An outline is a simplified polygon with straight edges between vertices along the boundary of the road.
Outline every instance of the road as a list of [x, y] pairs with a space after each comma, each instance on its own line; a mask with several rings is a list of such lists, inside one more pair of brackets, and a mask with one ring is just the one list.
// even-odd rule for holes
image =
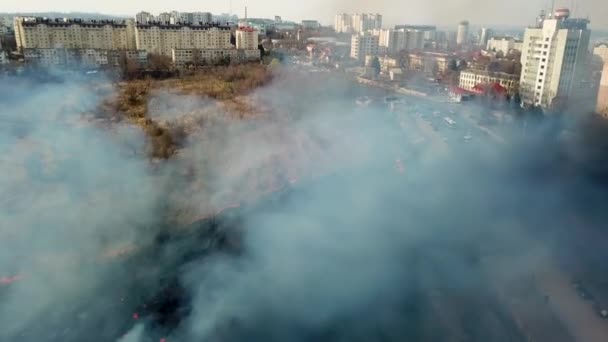
[[547, 258], [543, 263], [542, 271], [535, 277], [535, 281], [538, 288], [542, 290], [545, 295], [549, 296], [549, 305], [560, 319], [568, 328], [577, 341], [592, 342], [604, 342], [608, 341], [608, 323], [595, 313], [591, 304], [579, 297], [577, 293], [571, 284], [569, 277], [559, 268], [551, 258]]

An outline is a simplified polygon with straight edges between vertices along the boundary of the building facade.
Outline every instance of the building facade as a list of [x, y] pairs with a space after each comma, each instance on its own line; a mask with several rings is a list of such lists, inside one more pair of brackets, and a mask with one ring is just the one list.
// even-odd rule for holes
[[359, 60], [360, 62], [364, 62], [367, 55], [376, 56], [378, 55], [379, 43], [379, 37], [370, 33], [365, 33], [363, 34], [353, 34], [351, 41], [351, 51], [350, 56], [351, 58]]
[[231, 30], [229, 26], [209, 25], [167, 25], [154, 23], [146, 25], [137, 25], [136, 30], [136, 45], [138, 50], [145, 50], [151, 53], [163, 55], [171, 57], [173, 49], [204, 49], [221, 50], [234, 48], [230, 41], [231, 37]]
[[480, 32], [478, 45], [484, 48], [487, 46], [488, 42], [493, 35], [493, 31], [491, 29], [487, 28], [481, 28]]
[[408, 61], [409, 59], [408, 67], [410, 71], [415, 71], [433, 75], [445, 73], [449, 67], [449, 63], [451, 59], [449, 55], [445, 53], [423, 52], [417, 53], [412, 53], [408, 55]]
[[77, 19], [56, 19], [34, 18], [16, 17], [14, 21], [15, 25], [15, 37], [18, 50], [37, 48], [46, 49], [58, 48], [77, 49], [126, 50], [136, 50], [135, 31], [135, 23], [133, 19], [122, 22], [103, 20], [84, 21]]
[[493, 38], [490, 38], [487, 42], [485, 46], [486, 50], [490, 51], [501, 52], [506, 55], [512, 50], [516, 50], [521, 51], [523, 44], [523, 42], [512, 37], [497, 37]]
[[258, 49], [258, 35], [256, 30], [252, 28], [248, 27], [242, 27], [236, 30], [236, 48], [238, 49], [251, 50]]
[[552, 19], [547, 19], [540, 21], [538, 26], [526, 29], [521, 58], [522, 70], [520, 81], [520, 92], [523, 106], [539, 106], [543, 108], [549, 108], [558, 103], [553, 101], [580, 96], [581, 83], [588, 58], [590, 32], [587, 28], [588, 20], [584, 19], [570, 19], [565, 17], [556, 16]]
[[461, 21], [458, 25], [457, 29], [456, 44], [459, 46], [464, 45], [468, 43], [469, 27], [469, 22], [467, 21]]
[[349, 14], [344, 13], [342, 14], [337, 14], [334, 19], [334, 28], [337, 33], [351, 33], [353, 32], [352, 21], [352, 16]]
[[508, 95], [512, 96], [518, 93], [519, 87], [519, 75], [515, 75], [498, 72], [490, 72], [483, 70], [464, 70], [460, 72], [459, 87], [472, 92], [476, 86], [486, 86], [496, 84], [498, 84], [507, 90]]

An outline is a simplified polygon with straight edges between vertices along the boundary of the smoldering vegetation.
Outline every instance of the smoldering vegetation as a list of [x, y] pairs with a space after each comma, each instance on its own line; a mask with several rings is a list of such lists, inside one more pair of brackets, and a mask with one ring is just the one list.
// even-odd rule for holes
[[[97, 112], [97, 106], [114, 90], [104, 82], [69, 78], [41, 84], [18, 78], [0, 82], [1, 218], [0, 276], [21, 278], [0, 288], [0, 340], [47, 341], [269, 341], [525, 341], [525, 336], [493, 280], [500, 275], [504, 282], [524, 283], [545, 265], [547, 253], [560, 257], [582, 228], [571, 223], [585, 221], [585, 229], [600, 232], [605, 213], [605, 139], [596, 124], [588, 125], [585, 120], [546, 120], [528, 123], [525, 136], [515, 132], [505, 145], [482, 144], [438, 154], [431, 144], [412, 144], [413, 129], [400, 129], [398, 118], [383, 105], [357, 109], [353, 100], [363, 91], [336, 77], [284, 73], [246, 97], [260, 115], [239, 119], [210, 99], [167, 91], [148, 101], [150, 115], [167, 126], [189, 124], [181, 147], [169, 160], [151, 163], [144, 151], [149, 141], [139, 129], [124, 122], [108, 124]], [[547, 306], [528, 309], [551, 316]], [[395, 159], [403, 160], [405, 172], [395, 166]], [[554, 236], [569, 236], [568, 242]]]

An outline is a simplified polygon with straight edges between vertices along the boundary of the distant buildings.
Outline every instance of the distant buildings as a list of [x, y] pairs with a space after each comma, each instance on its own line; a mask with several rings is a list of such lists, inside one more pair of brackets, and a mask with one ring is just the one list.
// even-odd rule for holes
[[386, 53], [393, 54], [402, 51], [415, 51], [424, 49], [425, 37], [425, 32], [417, 30], [400, 28], [402, 29], [387, 29], [373, 30], [372, 34], [379, 36], [379, 45]]
[[520, 82], [520, 93], [522, 101], [522, 106], [539, 106], [543, 108], [558, 106], [567, 99], [575, 99], [581, 95], [581, 84], [584, 76], [586, 63], [588, 62], [588, 54], [590, 31], [587, 27], [589, 21], [585, 19], [569, 19], [569, 11], [560, 8], [551, 19], [540, 19], [536, 27], [526, 29], [521, 59], [522, 67]]
[[493, 31], [491, 29], [487, 28], [481, 28], [480, 32], [478, 45], [482, 47], [482, 48], [486, 48], [488, 42], [493, 35]]
[[468, 43], [469, 27], [469, 22], [467, 21], [461, 21], [458, 25], [457, 30], [456, 43], [459, 47]]
[[210, 22], [211, 14], [206, 12], [180, 13], [163, 13], [157, 18], [146, 12], [139, 12], [135, 18], [124, 21], [65, 19], [28, 18], [20, 17], [15, 18], [17, 48], [22, 52], [26, 61], [47, 65], [69, 65], [73, 63], [88, 65], [115, 65], [121, 60], [143, 61], [142, 55], [155, 54], [170, 57], [179, 64], [185, 61], [200, 60], [209, 62], [229, 58], [233, 61], [243, 61], [261, 57], [257, 44], [258, 39], [256, 31], [247, 27], [237, 30], [238, 47], [231, 44], [232, 31], [231, 27]]
[[475, 88], [491, 86], [497, 84], [504, 88], [507, 94], [511, 96], [517, 94], [519, 87], [519, 76], [500, 72], [490, 72], [483, 70], [464, 70], [460, 72], [459, 83], [459, 87], [469, 91], [475, 91]]
[[364, 63], [366, 55], [376, 56], [378, 55], [379, 41], [379, 37], [370, 33], [364, 33], [362, 34], [354, 34], [351, 39], [351, 50], [350, 57]]
[[506, 56], [511, 50], [515, 50], [522, 51], [523, 42], [512, 37], [493, 37], [488, 40], [485, 46], [486, 50], [490, 51], [501, 52]]
[[360, 33], [370, 31], [368, 30], [381, 29], [382, 27], [382, 15], [378, 14], [344, 14], [346, 13], [336, 15], [334, 21], [334, 28], [336, 32], [341, 33]]
[[301, 24], [303, 29], [312, 30], [317, 29], [321, 26], [319, 22], [316, 20], [302, 20]]
[[352, 21], [352, 15], [344, 13], [345, 14], [338, 14], [335, 16], [334, 23], [334, 28], [337, 33], [351, 33], [353, 32]]
[[152, 21], [154, 21], [154, 17], [151, 13], [147, 12], [140, 12], [135, 15], [136, 20], [136, 23], [139, 24], [147, 24]]

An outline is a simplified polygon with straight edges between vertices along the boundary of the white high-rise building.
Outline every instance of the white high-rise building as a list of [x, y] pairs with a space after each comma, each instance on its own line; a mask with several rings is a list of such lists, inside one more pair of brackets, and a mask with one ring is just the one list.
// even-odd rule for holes
[[146, 24], [151, 21], [152, 21], [154, 17], [148, 12], [143, 12], [143, 11], [136, 14], [136, 23], [139, 24]]
[[561, 9], [556, 11], [553, 18], [540, 20], [537, 27], [526, 29], [525, 33], [521, 59], [522, 67], [520, 82], [520, 93], [522, 101], [522, 106], [539, 106], [543, 108], [548, 108], [556, 104], [555, 99], [564, 100], [568, 98], [575, 98], [581, 95], [581, 84], [588, 59], [590, 32], [587, 28], [589, 21], [585, 19], [569, 19], [569, 11]]
[[358, 33], [366, 32], [370, 30], [378, 29], [382, 29], [382, 15], [378, 14], [353, 14], [351, 19], [352, 23], [352, 31]]
[[351, 41], [351, 58], [356, 59], [362, 62], [365, 60], [365, 56], [369, 55], [374, 56], [378, 56], [379, 41], [379, 37], [370, 33], [366, 33], [362, 34], [353, 34]]
[[395, 30], [391, 29], [381, 29], [377, 30], [373, 30], [372, 34], [378, 36], [379, 42], [379, 46], [386, 49], [384, 50], [392, 55], [401, 51], [412, 51], [423, 50], [425, 39], [425, 32], [411, 29], [399, 29]]
[[342, 14], [337, 14], [335, 17], [334, 24], [334, 28], [337, 33], [350, 33], [353, 31], [352, 22], [352, 16], [349, 14], [344, 13]]
[[456, 44], [460, 46], [466, 44], [468, 41], [469, 21], [461, 21], [458, 25], [457, 31]]
[[488, 42], [491, 37], [492, 39], [493, 33], [493, 32], [491, 29], [487, 28], [481, 28], [480, 33], [479, 41], [478, 45], [484, 48], [486, 48]]

